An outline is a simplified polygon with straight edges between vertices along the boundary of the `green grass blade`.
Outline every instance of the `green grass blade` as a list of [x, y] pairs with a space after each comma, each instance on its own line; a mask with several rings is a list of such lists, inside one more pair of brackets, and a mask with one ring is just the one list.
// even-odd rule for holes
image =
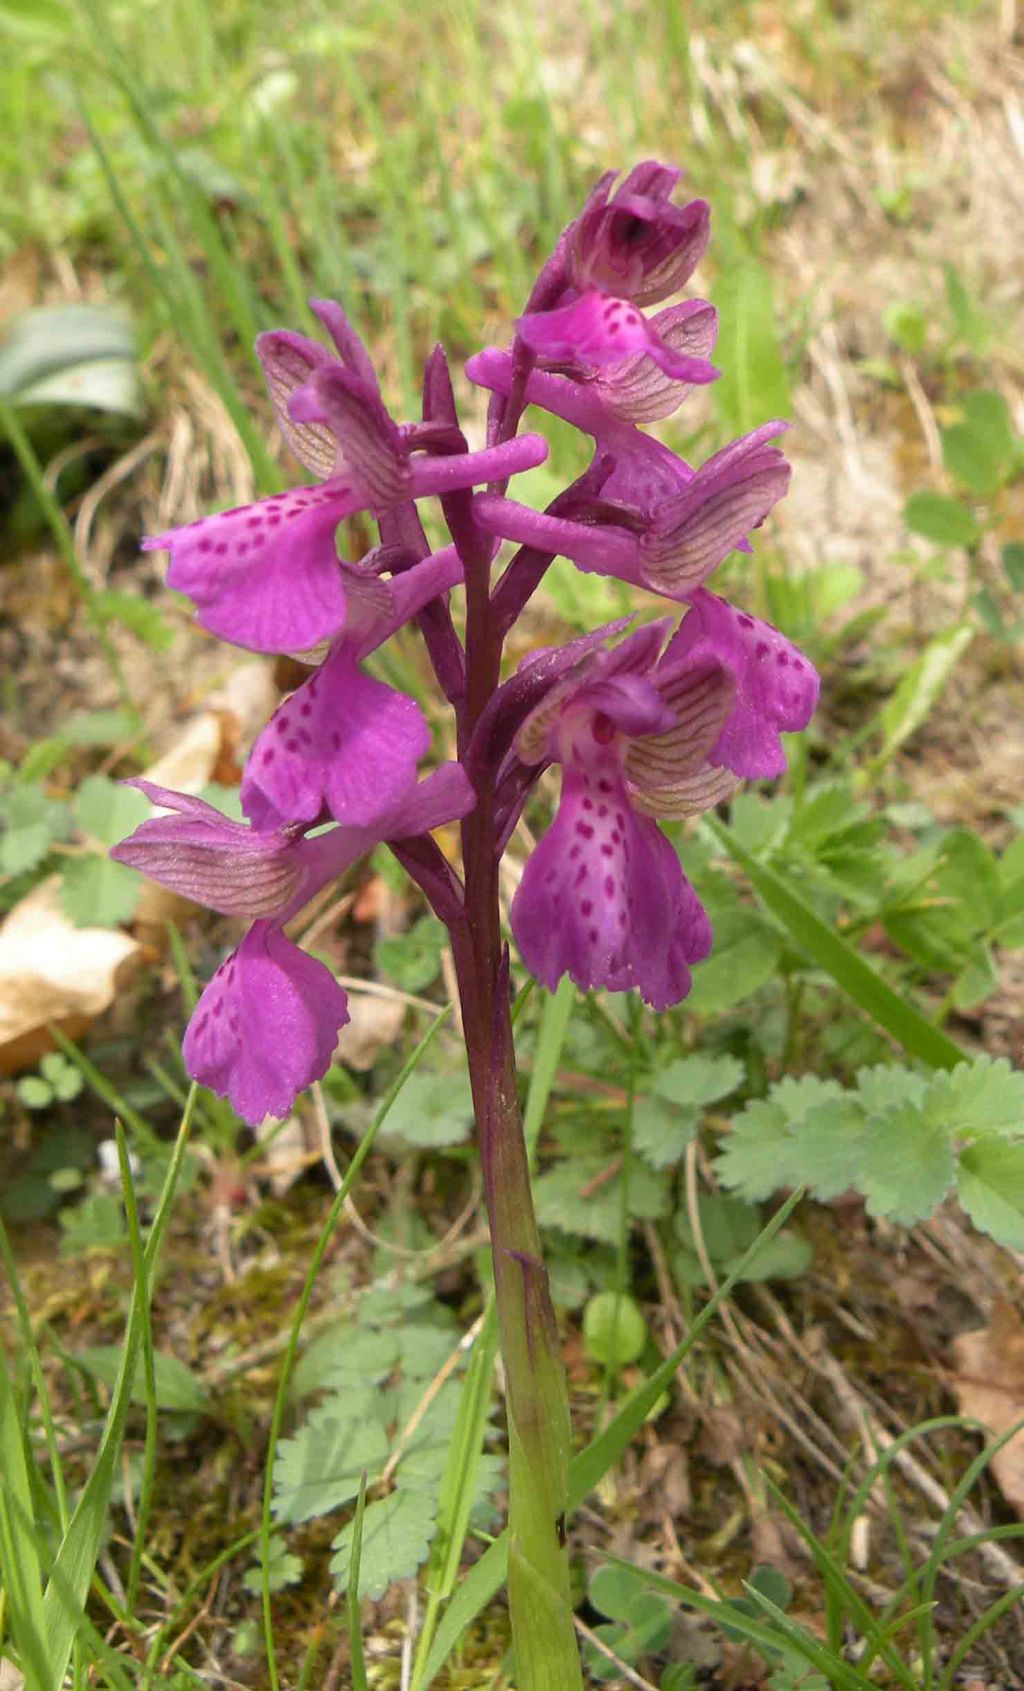
[[965, 1060], [965, 1052], [945, 1033], [927, 1019], [912, 1003], [891, 988], [849, 943], [817, 915], [781, 872], [757, 860], [739, 843], [729, 828], [710, 814], [704, 817], [704, 826], [744, 870], [756, 892], [775, 917], [786, 927], [797, 946], [816, 964], [827, 972], [856, 1004], [909, 1053], [937, 1068], [950, 1068]]
[[[627, 1396], [604, 1431], [573, 1459], [570, 1468], [570, 1508], [574, 1510], [615, 1464], [664, 1391], [668, 1388], [679, 1366], [745, 1272], [758, 1250], [781, 1230], [803, 1195], [801, 1189], [790, 1195], [691, 1324], [684, 1339], [653, 1373]], [[507, 1528], [466, 1575], [442, 1618], [417, 1691], [427, 1691], [462, 1634], [501, 1587], [507, 1574], [508, 1538]]]
[[157, 1407], [155, 1365], [150, 1314], [150, 1290], [129, 1153], [121, 1121], [115, 1120], [116, 1141], [136, 1287], [139, 1297], [139, 1303], [146, 1421], [144, 1438], [142, 1482], [126, 1588], [126, 1606], [131, 1615], [136, 1610], [142, 1567], [142, 1560], [154, 1484], [157, 1448]]
[[533, 1071], [530, 1080], [524, 1114], [524, 1134], [529, 1155], [533, 1158], [577, 997], [576, 988], [567, 976], [562, 978], [554, 994], [546, 994], [540, 1018]]
[[[94, 1465], [62, 1540], [43, 1598], [44, 1633], [53, 1686], [60, 1686], [73, 1648], [107, 1516], [114, 1477], [132, 1393], [145, 1319], [142, 1308], [143, 1288], [135, 1282], [120, 1367]], [[143, 1257], [148, 1285], [157, 1260], [186, 1153], [196, 1089], [194, 1085], [184, 1112]]]
[[27, 1679], [34, 1675], [40, 1690], [46, 1683], [49, 1670], [45, 1645], [45, 1615], [43, 1605], [42, 1567], [34, 1533], [34, 1512], [29, 1469], [21, 1425], [6, 1364], [0, 1368], [0, 1568], [10, 1627]]

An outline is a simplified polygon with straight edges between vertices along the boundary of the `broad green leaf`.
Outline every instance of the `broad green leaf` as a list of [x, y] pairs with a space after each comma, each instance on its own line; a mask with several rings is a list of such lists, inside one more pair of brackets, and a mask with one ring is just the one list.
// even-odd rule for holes
[[674, 1104], [656, 1093], [636, 1100], [633, 1110], [633, 1146], [646, 1163], [655, 1170], [663, 1170], [677, 1163], [686, 1147], [696, 1136], [700, 1126], [700, 1114], [697, 1110]]
[[[739, 1198], [715, 1193], [700, 1193], [698, 1201], [698, 1212], [703, 1242], [713, 1263], [731, 1262], [749, 1248], [761, 1231], [762, 1217], [758, 1207]], [[688, 1210], [682, 1207], [674, 1217], [674, 1230], [684, 1245], [692, 1246], [694, 1241]]]
[[34, 308], [16, 320], [0, 350], [0, 393], [16, 404], [43, 403], [92, 407], [134, 417], [139, 411], [139, 384], [133, 332], [125, 320], [111, 310], [93, 306], [74, 304]]
[[807, 1272], [813, 1260], [813, 1250], [809, 1242], [786, 1229], [770, 1241], [756, 1249], [752, 1259], [748, 1263], [742, 1275], [743, 1282], [757, 1282], [775, 1280], [797, 1279]]
[[134, 913], [141, 893], [142, 879], [137, 871], [105, 856], [90, 853], [70, 860], [65, 867], [61, 883], [61, 901], [64, 911], [78, 927], [116, 926], [129, 921]]
[[979, 540], [982, 532], [979, 524], [969, 508], [954, 497], [930, 491], [920, 491], [910, 496], [904, 508], [904, 520], [908, 530], [940, 546], [960, 547], [973, 545]]
[[71, 745], [88, 746], [112, 746], [129, 741], [136, 737], [139, 731], [139, 720], [129, 712], [113, 709], [76, 712], [71, 714], [62, 726], [62, 733]]
[[927, 1020], [911, 1003], [897, 994], [833, 927], [822, 921], [782, 874], [767, 864], [762, 864], [745, 851], [722, 823], [708, 814], [702, 825], [744, 869], [754, 888], [774, 915], [788, 930], [794, 942], [817, 964], [881, 1027], [901, 1043], [906, 1051], [936, 1067], [952, 1067], [964, 1056], [961, 1050], [945, 1033]]
[[755, 1201], [766, 1198], [783, 1187], [795, 1183], [796, 1153], [785, 1111], [777, 1105], [757, 1099], [733, 1119], [731, 1130], [723, 1142], [714, 1168], [719, 1181], [745, 1199]]
[[936, 636], [909, 668], [893, 694], [879, 714], [878, 723], [884, 740], [875, 760], [876, 768], [884, 765], [905, 742], [924, 723], [958, 663], [974, 638], [974, 630], [966, 625], [954, 625]]
[[420, 1071], [411, 1076], [396, 1099], [389, 1116], [384, 1136], [388, 1138], [401, 1138], [408, 1144], [424, 1148], [443, 1148], [463, 1143], [470, 1137], [474, 1116], [468, 1075], [463, 1067], [452, 1072]]
[[895, 1106], [866, 1123], [861, 1140], [856, 1186], [864, 1193], [869, 1213], [908, 1225], [930, 1218], [953, 1183], [956, 1168], [949, 1132], [912, 1105]]
[[749, 998], [777, 974], [782, 948], [780, 935], [754, 912], [741, 908], [736, 913], [714, 922], [716, 942], [709, 958], [695, 966], [692, 989], [687, 1001], [688, 1010], [704, 1017], [718, 1016]]
[[1007, 1059], [980, 1056], [932, 1079], [923, 1103], [930, 1120], [943, 1127], [948, 1134], [959, 1136], [972, 1134], [1024, 1135], [1024, 1073], [1012, 1067]]
[[118, 844], [151, 814], [151, 806], [144, 794], [102, 775], [93, 775], [86, 778], [79, 789], [74, 802], [74, 816], [79, 829], [88, 838], [107, 846]]
[[896, 1064], [881, 1064], [859, 1070], [856, 1077], [859, 1103], [868, 1116], [879, 1113], [892, 1105], [907, 1103], [920, 1105], [928, 1088], [929, 1080], [916, 1072]]
[[68, 826], [67, 806], [49, 798], [39, 785], [16, 786], [0, 798], [0, 819], [3, 823], [3, 832], [0, 836], [0, 871], [9, 875], [18, 875], [34, 868], [45, 858], [52, 844], [66, 835]]
[[996, 920], [1000, 890], [1000, 866], [993, 852], [977, 834], [967, 828], [958, 828], [951, 831], [943, 841], [936, 877], [940, 889], [944, 894], [955, 897], [969, 909], [975, 926], [979, 929], [986, 929]]
[[648, 1328], [639, 1306], [629, 1293], [608, 1291], [598, 1293], [590, 1299], [584, 1312], [583, 1331], [585, 1350], [596, 1362], [617, 1370], [638, 1360], [647, 1342]]
[[[604, 1156], [580, 1156], [561, 1164], [539, 1177], [533, 1186], [538, 1221], [544, 1226], [613, 1244], [618, 1241], [621, 1209], [621, 1174]], [[634, 1219], [656, 1220], [666, 1213], [669, 1200], [666, 1181], [639, 1163], [630, 1170], [629, 1191], [629, 1211]]]
[[980, 1139], [964, 1149], [959, 1160], [957, 1183], [960, 1203], [976, 1227], [1010, 1249], [1024, 1250], [1024, 1144], [1009, 1144], [999, 1139]]
[[441, 964], [441, 956], [447, 940], [447, 931], [439, 920], [432, 916], [424, 916], [405, 933], [381, 940], [377, 946], [377, 961], [382, 970], [391, 976], [402, 990], [412, 993], [419, 993], [437, 977]]
[[826, 1201], [857, 1185], [865, 1122], [864, 1112], [852, 1098], [847, 1097], [829, 1101], [809, 1110], [795, 1130], [793, 1163], [800, 1168], [801, 1178], [821, 1201]]
[[[172, 1354], [156, 1353], [154, 1357], [157, 1407], [168, 1411], [201, 1413], [209, 1407], [209, 1393], [188, 1367]], [[93, 1377], [110, 1388], [116, 1384], [123, 1354], [123, 1345], [103, 1345], [83, 1348], [74, 1353], [74, 1360]], [[141, 1364], [136, 1371], [131, 1390], [131, 1400], [137, 1404], [146, 1403]]]
[[999, 979], [992, 951], [986, 943], [980, 942], [973, 950], [966, 964], [953, 983], [951, 994], [955, 1008], [962, 1011], [972, 1008], [989, 998], [998, 988]]
[[969, 423], [964, 422], [951, 425], [941, 431], [943, 460], [948, 470], [974, 494], [980, 497], [989, 496], [997, 490], [1003, 479], [1003, 460], [994, 449], [992, 440]]
[[280, 1443], [274, 1469], [274, 1515], [283, 1523], [298, 1523], [329, 1512], [356, 1497], [364, 1470], [374, 1479], [387, 1460], [388, 1443], [384, 1427], [376, 1420], [351, 1415], [353, 1404], [348, 1393], [341, 1391], [313, 1410], [297, 1435]]
[[[360, 1597], [379, 1599], [393, 1581], [413, 1576], [427, 1557], [437, 1507], [434, 1498], [424, 1492], [399, 1489], [384, 1499], [367, 1505], [363, 1518], [358, 1590]], [[335, 1553], [330, 1564], [336, 1590], [342, 1595], [347, 1589], [351, 1557], [354, 1523], [349, 1523], [331, 1543]]]
[[714, 295], [720, 322], [717, 352], [723, 372], [712, 391], [719, 416], [730, 433], [745, 434], [770, 417], [788, 417], [793, 409], [776, 323], [770, 271], [754, 257], [744, 257], [729, 265], [718, 278]]
[[711, 1057], [696, 1053], [690, 1057], [675, 1061], [651, 1075], [647, 1083], [649, 1091], [634, 1103], [633, 1144], [648, 1164], [655, 1169], [663, 1169], [676, 1162], [699, 1128], [701, 1108], [725, 1097], [739, 1086], [745, 1077], [744, 1065], [732, 1056]]

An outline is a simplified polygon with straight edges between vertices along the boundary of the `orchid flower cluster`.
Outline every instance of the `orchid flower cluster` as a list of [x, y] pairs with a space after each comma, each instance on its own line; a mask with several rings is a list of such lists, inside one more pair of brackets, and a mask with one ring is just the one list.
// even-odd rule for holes
[[[684, 999], [712, 928], [662, 823], [715, 807], [743, 780], [778, 776], [786, 764], [780, 733], [802, 730], [817, 704], [818, 679], [808, 660], [777, 631], [708, 588], [714, 571], [765, 519], [786, 490], [790, 471], [775, 441], [786, 425], [770, 421], [694, 469], [642, 428], [672, 415], [693, 387], [714, 381], [715, 310], [699, 298], [663, 305], [686, 285], [708, 242], [707, 203], [673, 203], [679, 171], [644, 161], [622, 180], [605, 175], [542, 268], [507, 348], [489, 347], [468, 360], [467, 378], [488, 395], [486, 444], [471, 451], [459, 419], [446, 356], [437, 346], [425, 363], [421, 420], [399, 425], [387, 412], [368, 353], [338, 304], [313, 303], [332, 347], [281, 329], [261, 336], [258, 352], [282, 433], [312, 482], [156, 536], [145, 545], [170, 551], [169, 583], [193, 599], [201, 625], [248, 651], [299, 656], [310, 671], [254, 742], [241, 785], [242, 824], [197, 799], [138, 781], [156, 810], [114, 854], [187, 897], [252, 925], [202, 993], [184, 1040], [187, 1070], [253, 1124], [289, 1113], [298, 1094], [327, 1071], [349, 1008], [331, 971], [292, 941], [286, 928], [314, 896], [382, 842], [389, 845], [448, 929], [458, 985], [490, 1229], [509, 1430], [509, 1600], [521, 1691], [582, 1688], [567, 1557], [569, 1402], [532, 1199], [510, 1018], [509, 961], [498, 900], [500, 858], [540, 777], [559, 764], [562, 792], [554, 820], [527, 860], [509, 918], [524, 967], [549, 990], [567, 975], [581, 989], [637, 990], [657, 1010]], [[638, 626], [628, 617], [503, 668], [505, 642], [556, 556], [662, 599], [667, 614]], [[370, 656], [406, 625], [415, 625], [452, 718], [454, 759], [421, 776], [432, 738], [421, 706], [368, 672]], [[562, 420], [594, 443], [588, 468], [541, 512], [509, 495], [515, 478], [547, 459], [544, 436], [519, 429], [528, 406]], [[375, 520], [379, 540], [357, 560], [338, 557], [338, 525], [360, 512]], [[451, 543], [432, 549], [419, 505], [436, 500]], [[460, 822], [461, 861], [451, 861], [433, 831]]]
[[[693, 468], [642, 429], [673, 414], [693, 387], [714, 380], [715, 310], [698, 298], [644, 313], [684, 287], [708, 243], [707, 203], [673, 204], [679, 171], [645, 161], [615, 186], [614, 172], [602, 178], [542, 269], [509, 348], [487, 348], [468, 360], [467, 377], [489, 394], [487, 445], [471, 451], [459, 422], [445, 354], [438, 346], [425, 364], [422, 421], [397, 424], [386, 409], [371, 360], [339, 304], [313, 302], [332, 347], [283, 329], [262, 335], [257, 348], [279, 426], [311, 482], [150, 538], [145, 547], [170, 551], [169, 584], [191, 598], [204, 629], [249, 652], [299, 655], [311, 670], [254, 742], [241, 785], [242, 824], [197, 799], [137, 781], [157, 810], [113, 855], [196, 902], [253, 924], [203, 992], [184, 1039], [187, 1070], [253, 1123], [289, 1112], [298, 1094], [326, 1072], [348, 1013], [345, 994], [326, 967], [287, 938], [286, 927], [316, 893], [383, 841], [390, 844], [452, 932], [457, 963], [480, 949], [472, 923], [494, 926], [494, 913], [473, 909], [473, 885], [493, 884], [496, 864], [540, 775], [560, 764], [562, 793], [554, 821], [527, 861], [509, 918], [524, 966], [549, 989], [565, 974], [580, 988], [636, 989], [659, 1010], [683, 999], [712, 942], [710, 924], [660, 823], [716, 806], [742, 780], [777, 776], [786, 767], [780, 732], [802, 730], [815, 708], [819, 680], [807, 659], [775, 629], [708, 589], [713, 572], [763, 521], [786, 490], [790, 470], [775, 441], [787, 425], [770, 421]], [[529, 657], [505, 680], [499, 668], [505, 639], [555, 556], [659, 596], [673, 614], [634, 628], [625, 620]], [[420, 777], [432, 736], [419, 704], [367, 673], [366, 662], [398, 629], [415, 624], [452, 711], [458, 758]], [[540, 513], [507, 493], [508, 484], [548, 456], [542, 435], [517, 431], [527, 406], [564, 420], [594, 442], [589, 469]], [[380, 541], [357, 560], [338, 557], [338, 524], [360, 512], [376, 520]], [[430, 831], [463, 820], [466, 879], [443, 854]], [[418, 509], [422, 500], [438, 501], [452, 542], [432, 551]], [[453, 615], [452, 594], [465, 589], [466, 615]], [[498, 573], [503, 542], [516, 548]]]

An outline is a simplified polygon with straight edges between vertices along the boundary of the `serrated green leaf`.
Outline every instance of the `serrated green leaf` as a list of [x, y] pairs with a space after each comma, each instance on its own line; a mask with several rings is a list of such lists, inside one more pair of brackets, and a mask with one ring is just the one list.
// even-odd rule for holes
[[141, 892], [142, 880], [137, 871], [107, 857], [90, 853], [70, 860], [65, 867], [61, 882], [61, 904], [67, 916], [79, 927], [117, 926], [130, 920], [136, 908]]
[[435, 979], [440, 969], [442, 953], [447, 942], [447, 931], [442, 923], [433, 916], [422, 917], [407, 933], [381, 940], [377, 946], [377, 960], [381, 969], [391, 976], [400, 988], [411, 993], [421, 992]]
[[972, 546], [980, 538], [981, 530], [977, 520], [967, 506], [950, 496], [930, 491], [921, 491], [910, 496], [904, 508], [904, 520], [907, 528], [913, 533], [942, 546]]
[[388, 1456], [388, 1440], [380, 1422], [352, 1414], [353, 1403], [350, 1395], [343, 1390], [313, 1410], [297, 1435], [280, 1443], [274, 1469], [274, 1515], [281, 1523], [298, 1523], [327, 1513], [357, 1496], [362, 1474], [365, 1470], [372, 1480], [378, 1476]]
[[695, 1138], [700, 1126], [700, 1116], [698, 1111], [681, 1107], [656, 1094], [636, 1100], [633, 1112], [633, 1145], [638, 1153], [650, 1167], [662, 1171], [678, 1162], [686, 1146]]
[[150, 815], [151, 805], [142, 793], [104, 775], [91, 775], [83, 782], [74, 801], [74, 815], [78, 828], [88, 838], [112, 847], [133, 832], [136, 827]]
[[650, 1079], [653, 1090], [662, 1097], [681, 1106], [696, 1108], [721, 1100], [736, 1090], [746, 1077], [745, 1065], [732, 1055], [712, 1056], [696, 1053], [686, 1058], [674, 1061], [658, 1072]]
[[297, 1400], [349, 1379], [372, 1397], [374, 1388], [387, 1378], [398, 1363], [399, 1349], [397, 1338], [393, 1331], [358, 1330], [346, 1323], [317, 1336], [302, 1354], [292, 1375], [291, 1394]]
[[[289, 1552], [283, 1539], [276, 1535], [271, 1537], [269, 1545], [269, 1588], [272, 1594], [296, 1584], [302, 1579], [304, 1569], [302, 1559]], [[243, 1577], [243, 1588], [253, 1596], [259, 1596], [262, 1590], [262, 1563], [258, 1557]]]
[[[534, 1191], [537, 1215], [541, 1225], [611, 1244], [618, 1240], [621, 1208], [621, 1177], [617, 1171], [609, 1175], [606, 1157], [575, 1157], [544, 1174], [535, 1182]], [[631, 1217], [655, 1221], [667, 1212], [669, 1200], [668, 1187], [664, 1178], [637, 1163], [630, 1171], [629, 1206]]]
[[908, 1103], [919, 1105], [924, 1097], [929, 1083], [927, 1079], [914, 1071], [897, 1064], [881, 1064], [860, 1069], [856, 1075], [859, 1101], [866, 1114], [871, 1115], [881, 1112], [893, 1105]]
[[948, 1131], [911, 1104], [893, 1107], [867, 1122], [861, 1139], [857, 1185], [865, 1197], [869, 1213], [907, 1225], [930, 1218], [953, 1183], [955, 1172], [953, 1149]]
[[786, 1114], [779, 1105], [756, 1099], [733, 1119], [730, 1132], [724, 1141], [715, 1164], [715, 1173], [720, 1182], [745, 1199], [755, 1201], [767, 1198], [782, 1187], [798, 1183], [797, 1160]]
[[980, 1139], [962, 1151], [957, 1172], [958, 1195], [961, 1205], [975, 1226], [1006, 1247], [1024, 1251], [1024, 1144], [1011, 1144], [999, 1139]]
[[470, 1136], [474, 1118], [471, 1092], [467, 1072], [462, 1068], [448, 1073], [419, 1071], [410, 1076], [395, 1101], [390, 1112], [384, 1138], [401, 1138], [405, 1143], [424, 1148], [442, 1148], [464, 1143]]
[[845, 1097], [824, 1103], [808, 1111], [797, 1127], [793, 1157], [800, 1170], [801, 1179], [821, 1201], [826, 1201], [856, 1185], [865, 1123], [865, 1113], [851, 1097]]
[[46, 856], [52, 844], [67, 834], [67, 806], [49, 798], [39, 785], [18, 785], [4, 795], [0, 804], [0, 816], [5, 827], [0, 839], [0, 871], [10, 875], [19, 875], [36, 867]]
[[1024, 1135], [1024, 1073], [1013, 1068], [1007, 1059], [984, 1056], [957, 1065], [953, 1070], [934, 1076], [928, 1088], [923, 1107], [930, 1120], [943, 1127], [947, 1134], [960, 1136], [977, 1134]]
[[[368, 1505], [363, 1516], [362, 1543], [359, 1573], [359, 1596], [379, 1599], [393, 1581], [414, 1576], [426, 1558], [436, 1515], [436, 1504], [433, 1497], [424, 1492], [399, 1489], [386, 1498]], [[332, 1548], [336, 1551], [329, 1565], [336, 1589], [341, 1595], [347, 1590], [353, 1531], [351, 1522], [333, 1539]]]
[[[209, 1394], [187, 1365], [171, 1354], [157, 1352], [154, 1356], [157, 1407], [168, 1411], [202, 1413], [209, 1405]], [[115, 1386], [122, 1359], [122, 1347], [118, 1345], [102, 1345], [85, 1348], [74, 1353], [75, 1359], [87, 1372], [107, 1386]], [[132, 1403], [144, 1404], [146, 1400], [144, 1381], [140, 1364], [136, 1371], [131, 1394]]]

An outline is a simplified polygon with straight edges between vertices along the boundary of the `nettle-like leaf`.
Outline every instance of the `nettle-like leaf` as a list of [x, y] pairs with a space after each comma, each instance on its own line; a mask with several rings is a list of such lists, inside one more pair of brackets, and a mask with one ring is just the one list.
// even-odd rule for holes
[[[269, 1588], [271, 1592], [277, 1592], [298, 1583], [303, 1575], [304, 1567], [301, 1558], [287, 1550], [283, 1539], [275, 1535], [270, 1538], [268, 1562]], [[262, 1592], [262, 1559], [258, 1556], [243, 1578], [243, 1588], [252, 1595], [257, 1596]]]
[[0, 796], [0, 822], [4, 825], [0, 837], [0, 871], [8, 875], [18, 875], [36, 868], [45, 858], [53, 844], [66, 836], [68, 829], [68, 810], [66, 804], [50, 799], [39, 784], [31, 783], [16, 786]]
[[298, 1523], [323, 1514], [357, 1497], [364, 1470], [372, 1481], [378, 1477], [388, 1457], [388, 1439], [383, 1425], [373, 1418], [353, 1417], [351, 1396], [343, 1390], [314, 1409], [297, 1435], [281, 1442], [274, 1468], [274, 1514], [281, 1523]]
[[464, 1143], [470, 1137], [473, 1121], [473, 1108], [467, 1071], [463, 1068], [450, 1072], [427, 1072], [419, 1070], [409, 1076], [391, 1107], [387, 1121], [386, 1138], [400, 1138], [407, 1144], [423, 1148], [444, 1148]]
[[785, 1111], [778, 1105], [765, 1100], [754, 1100], [733, 1121], [730, 1132], [717, 1158], [714, 1170], [720, 1182], [745, 1199], [755, 1201], [765, 1198], [796, 1180], [792, 1171], [793, 1137]]
[[855, 1184], [865, 1197], [869, 1213], [907, 1225], [931, 1216], [953, 1184], [956, 1166], [949, 1134], [943, 1126], [930, 1120], [925, 1112], [909, 1104], [893, 1107], [866, 1122], [859, 1142]]
[[[358, 1596], [379, 1599], [394, 1580], [415, 1575], [428, 1553], [437, 1513], [437, 1498], [423, 1491], [401, 1489], [366, 1507], [363, 1518]], [[348, 1523], [332, 1542], [335, 1553], [329, 1566], [337, 1591], [343, 1594], [348, 1588], [354, 1523]]]
[[957, 1174], [958, 1197], [962, 1206], [978, 1230], [989, 1234], [998, 1242], [1016, 1250], [1024, 1250], [1024, 1143], [1013, 1144], [999, 1138], [980, 1137], [961, 1152]]
[[[541, 1225], [611, 1244], [619, 1238], [621, 1210], [621, 1175], [616, 1164], [601, 1156], [579, 1156], [548, 1171], [535, 1182], [534, 1193], [538, 1219]], [[665, 1179], [638, 1163], [630, 1169], [628, 1201], [630, 1214], [634, 1219], [655, 1220], [665, 1216], [669, 1206], [669, 1188]]]
[[726, 1055], [715, 1057], [696, 1054], [670, 1064], [647, 1082], [649, 1090], [635, 1102], [633, 1125], [634, 1145], [651, 1167], [662, 1170], [676, 1162], [698, 1131], [702, 1109], [726, 1097], [741, 1085], [745, 1077], [745, 1066], [735, 1057]]
[[945, 1126], [949, 1132], [962, 1136], [972, 1136], [976, 1134], [1024, 1135], [1024, 1073], [1011, 1067], [1007, 1059], [983, 1056], [935, 1076], [927, 1090], [925, 1106], [930, 1119]]

